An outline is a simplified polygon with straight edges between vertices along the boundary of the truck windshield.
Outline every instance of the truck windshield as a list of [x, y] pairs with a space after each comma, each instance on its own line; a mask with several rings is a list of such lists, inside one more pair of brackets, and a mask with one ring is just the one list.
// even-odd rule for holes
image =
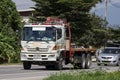
[[55, 37], [56, 35], [55, 32], [56, 34], [55, 27], [43, 27], [45, 28], [37, 27], [24, 27], [23, 32], [23, 40], [26, 41], [55, 41]]

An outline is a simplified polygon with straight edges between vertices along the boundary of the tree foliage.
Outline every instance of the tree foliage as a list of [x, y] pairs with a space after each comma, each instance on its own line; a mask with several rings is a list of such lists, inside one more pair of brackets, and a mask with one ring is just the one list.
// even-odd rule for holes
[[[21, 24], [19, 13], [18, 13], [16, 8], [15, 3], [10, 0], [0, 0], [0, 59], [4, 60], [4, 59], [8, 62], [10, 62], [14, 60], [14, 63], [16, 59], [16, 63], [19, 58], [19, 50], [20, 52], [19, 48], [18, 43], [20, 37], [21, 27], [22, 29]], [[20, 30], [19, 31], [18, 35], [16, 35], [16, 30]], [[11, 56], [13, 57], [10, 57]]]
[[91, 43], [85, 38], [93, 36], [91, 30], [92, 26], [90, 22], [91, 20], [91, 18], [89, 12], [92, 7], [96, 5], [95, 4], [100, 0], [43, 0], [45, 1], [41, 0], [32, 0], [37, 3], [36, 4], [34, 8], [35, 10], [34, 17], [39, 18], [41, 19], [42, 16], [42, 18], [51, 16], [63, 18], [66, 18], [69, 23], [70, 21], [72, 33], [72, 41], [77, 43], [78, 44], [86, 44], [86, 42], [88, 42], [87, 44]]
[[91, 8], [95, 6], [95, 4], [103, 0], [43, 0], [31, 0], [37, 3], [36, 4], [35, 7], [33, 7], [35, 10], [34, 16], [35, 20], [42, 21], [40, 20], [45, 20], [45, 18], [50, 16], [53, 17], [66, 18], [69, 23], [70, 21], [72, 36], [72, 41], [79, 45], [93, 45], [99, 47], [99, 46], [103, 46], [106, 42], [107, 40], [111, 38], [113, 33], [108, 29], [104, 27], [105, 20], [95, 15], [90, 13]]
[[112, 40], [120, 41], [120, 25], [118, 28], [114, 28], [112, 25], [113, 28], [110, 28], [110, 32], [112, 33], [111, 37], [111, 41]]
[[108, 39], [109, 40], [111, 36], [111, 33], [109, 32], [109, 28], [108, 30], [104, 25], [104, 21], [105, 22], [102, 18], [99, 17], [94, 14], [91, 14], [91, 21], [90, 21], [92, 25], [92, 29], [93, 37], [92, 36], [93, 40], [91, 44], [97, 47], [104, 46]]

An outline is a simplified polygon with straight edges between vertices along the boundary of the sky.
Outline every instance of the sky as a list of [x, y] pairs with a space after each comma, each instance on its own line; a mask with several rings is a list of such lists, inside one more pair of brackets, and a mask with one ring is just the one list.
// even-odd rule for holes
[[16, 3], [17, 10], [30, 9], [32, 9], [29, 7], [33, 7], [35, 4], [35, 2], [33, 2], [30, 0], [11, 0]]
[[[120, 0], [108, 0], [107, 13], [107, 20], [110, 26], [111, 25], [120, 25]], [[95, 12], [95, 14], [103, 18], [105, 18], [105, 1], [102, 3], [100, 3], [95, 6], [97, 7], [92, 8], [92, 12]]]
[[[110, 26], [111, 25], [120, 25], [120, 0], [108, 0], [108, 5], [107, 9], [108, 7], [107, 14], [108, 12], [107, 16], [107, 20]], [[30, 7], [32, 7], [36, 4], [30, 0], [11, 0], [15, 2], [18, 10], [31, 9]], [[97, 15], [103, 18], [105, 17], [105, 4], [105, 0], [103, 0], [104, 2], [102, 3], [97, 4], [96, 7], [92, 8], [91, 12], [93, 12], [94, 14], [94, 11], [96, 15]]]

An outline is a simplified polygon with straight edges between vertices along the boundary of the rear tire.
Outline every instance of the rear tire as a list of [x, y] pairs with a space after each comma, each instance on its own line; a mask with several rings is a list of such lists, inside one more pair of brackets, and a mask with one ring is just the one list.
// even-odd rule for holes
[[27, 70], [31, 68], [31, 62], [27, 61], [24, 61], [23, 63], [23, 67], [26, 71]]
[[81, 69], [85, 69], [85, 65], [86, 59], [85, 58], [85, 54], [82, 54], [81, 56], [81, 60], [80, 67]]
[[86, 54], [86, 55], [85, 68], [88, 69], [89, 69], [91, 65], [91, 55], [90, 54]]

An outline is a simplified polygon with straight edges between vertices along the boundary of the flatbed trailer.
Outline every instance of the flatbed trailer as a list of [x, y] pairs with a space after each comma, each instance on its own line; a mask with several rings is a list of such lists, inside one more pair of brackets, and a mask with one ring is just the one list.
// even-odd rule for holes
[[94, 53], [96, 50], [96, 48], [90, 48], [92, 49], [88, 48], [73, 48], [71, 49], [73, 53], [76, 52], [87, 52]]

